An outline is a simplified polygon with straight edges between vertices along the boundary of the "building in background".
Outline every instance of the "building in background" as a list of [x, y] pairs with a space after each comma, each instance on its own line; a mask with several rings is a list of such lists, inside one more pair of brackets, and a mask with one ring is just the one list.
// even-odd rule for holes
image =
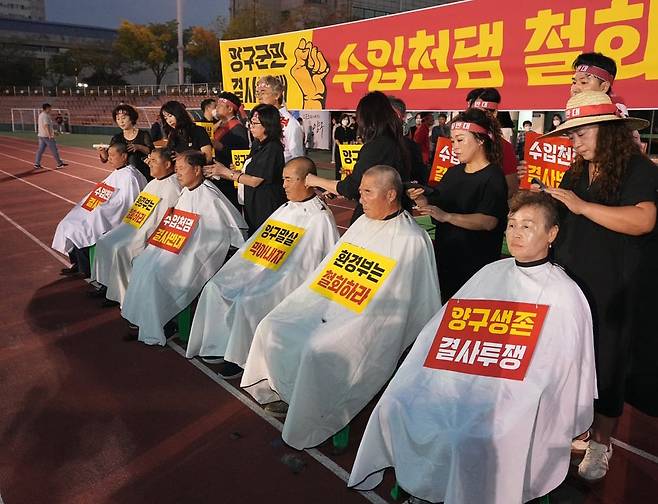
[[45, 21], [45, 0], [0, 0], [0, 18], [23, 19], [37, 21]]

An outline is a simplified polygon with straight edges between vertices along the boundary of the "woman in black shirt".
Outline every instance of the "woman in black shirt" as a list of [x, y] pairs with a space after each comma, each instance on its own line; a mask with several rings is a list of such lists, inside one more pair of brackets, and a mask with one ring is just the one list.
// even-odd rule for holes
[[283, 187], [282, 173], [285, 162], [283, 147], [281, 140], [282, 134], [279, 111], [275, 106], [261, 104], [252, 109], [249, 124], [250, 130], [254, 140], [252, 144], [250, 155], [244, 163], [242, 173], [238, 173], [219, 163], [214, 164], [211, 171], [205, 170], [206, 175], [215, 175], [229, 180], [238, 182], [238, 192], [243, 194], [244, 213], [249, 229], [249, 235], [253, 234], [269, 217], [273, 212], [287, 201]]
[[430, 215], [436, 225], [435, 252], [442, 298], [444, 303], [454, 295], [474, 273], [484, 266], [499, 259], [507, 216], [507, 188], [505, 178], [500, 167], [502, 159], [502, 136], [497, 122], [490, 114], [478, 109], [469, 109], [456, 117], [451, 124], [451, 134], [454, 153], [461, 163], [450, 168], [432, 193], [423, 196], [423, 189], [410, 189], [408, 193], [418, 206], [418, 212], [424, 215]]
[[[366, 94], [359, 102], [356, 113], [358, 128], [358, 135], [363, 139], [364, 143], [352, 173], [340, 181], [324, 179], [312, 174], [307, 175], [306, 182], [307, 186], [319, 187], [331, 193], [343, 196], [348, 199], [358, 201], [360, 197], [359, 188], [363, 174], [369, 168], [376, 165], [387, 165], [396, 169], [400, 174], [402, 181], [408, 181], [410, 176], [410, 167], [409, 154], [403, 140], [402, 133], [402, 123], [385, 94], [377, 91]], [[352, 216], [351, 224], [364, 213], [360, 202], [356, 207]], [[404, 206], [410, 209], [409, 200], [405, 197]]]
[[[574, 163], [564, 176], [559, 188], [546, 191], [567, 207], [555, 248], [556, 259], [579, 284], [588, 298], [592, 311], [597, 373], [598, 398], [594, 405], [594, 421], [584, 457], [578, 468], [579, 476], [591, 481], [605, 477], [612, 454], [610, 438], [623, 411], [629, 367], [629, 350], [638, 339], [645, 338], [644, 353], [650, 351], [650, 340], [655, 340], [655, 326], [646, 315], [650, 311], [653, 315], [657, 306], [655, 277], [648, 282], [642, 280], [652, 273], [651, 263], [655, 263], [656, 257], [647, 256], [651, 251], [652, 232], [656, 223], [656, 167], [642, 152], [633, 139], [632, 130], [646, 127], [649, 123], [641, 119], [618, 117], [616, 107], [605, 93], [597, 91], [584, 91], [573, 96], [567, 103], [566, 121], [551, 132], [549, 136], [568, 134], [576, 154]], [[646, 399], [655, 402], [656, 392], [655, 388]], [[653, 372], [655, 377], [657, 360], [653, 354]]]
[[197, 150], [202, 152], [205, 156], [208, 163], [212, 162], [212, 146], [208, 134], [204, 128], [195, 124], [192, 118], [182, 103], [175, 101], [168, 101], [161, 107], [160, 114], [164, 132], [164, 137], [167, 141], [167, 148], [171, 151], [177, 153], [181, 153], [188, 150]]
[[[151, 180], [150, 170], [145, 161], [146, 158], [154, 148], [152, 140], [149, 132], [137, 128], [136, 125], [139, 116], [137, 110], [132, 106], [125, 104], [120, 104], [112, 112], [113, 120], [120, 127], [121, 132], [114, 135], [111, 139], [109, 145], [113, 145], [117, 143], [122, 143], [127, 146], [128, 154], [128, 163], [130, 164], [143, 174], [147, 180]], [[98, 150], [101, 162], [106, 163], [108, 159], [107, 149], [100, 147]]]
[[342, 163], [340, 155], [339, 144], [348, 144], [356, 141], [356, 133], [354, 129], [349, 127], [350, 121], [348, 114], [342, 114], [340, 123], [336, 128], [334, 134], [334, 155], [336, 180], [341, 180], [341, 173]]

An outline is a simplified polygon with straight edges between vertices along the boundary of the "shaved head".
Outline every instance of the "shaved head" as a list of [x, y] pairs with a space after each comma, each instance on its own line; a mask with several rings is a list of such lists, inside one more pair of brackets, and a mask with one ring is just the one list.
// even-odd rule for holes
[[305, 156], [300, 156], [290, 160], [285, 166], [294, 175], [303, 179], [309, 174], [317, 175], [317, 169], [315, 164], [313, 160]]
[[377, 183], [384, 191], [392, 190], [396, 192], [397, 200], [401, 201], [403, 190], [403, 184], [399, 172], [391, 166], [385, 165], [375, 165], [368, 169], [363, 176], [376, 177]]

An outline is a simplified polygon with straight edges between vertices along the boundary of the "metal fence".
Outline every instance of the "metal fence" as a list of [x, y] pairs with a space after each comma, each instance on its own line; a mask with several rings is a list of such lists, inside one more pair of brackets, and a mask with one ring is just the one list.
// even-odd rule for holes
[[170, 96], [201, 96], [216, 95], [221, 92], [221, 83], [198, 83], [196, 84], [170, 85], [159, 85], [99, 86], [79, 85], [75, 87], [16, 86], [0, 86], [0, 96], [99, 96], [106, 97], [157, 96], [161, 95]]

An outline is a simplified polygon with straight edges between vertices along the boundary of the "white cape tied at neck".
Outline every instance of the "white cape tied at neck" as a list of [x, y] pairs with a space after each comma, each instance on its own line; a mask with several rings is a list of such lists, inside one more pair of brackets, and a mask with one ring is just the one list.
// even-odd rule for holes
[[[241, 384], [259, 403], [267, 403], [281, 399], [290, 404], [282, 435], [285, 442], [297, 449], [318, 445], [347, 425], [350, 421], [377, 393], [393, 373], [401, 355], [440, 306], [440, 297], [433, 248], [427, 233], [420, 228], [409, 214], [404, 211], [390, 220], [374, 220], [362, 215], [347, 231], [321, 264], [304, 283], [263, 319], [256, 331]], [[313, 291], [309, 287], [343, 243], [349, 243], [397, 261], [396, 265], [365, 309], [359, 314]]]
[[549, 305], [548, 312], [524, 380], [519, 381], [427, 368], [423, 365], [445, 312], [445, 307], [427, 324], [373, 411], [360, 445], [348, 485], [361, 490], [371, 489], [381, 482], [385, 467], [394, 467], [399, 486], [419, 499], [448, 504], [472, 502], [503, 504], [526, 502], [550, 492], [565, 479], [569, 465], [571, 440], [591, 426], [596, 386], [591, 312], [584, 295], [562, 269], [549, 263], [531, 267], [518, 267], [513, 259], [505, 259], [484, 267], [461, 288], [453, 299], [489, 299]]
[[276, 271], [244, 258], [243, 253], [248, 250], [267, 224], [263, 224], [204, 287], [197, 306], [186, 353], [188, 359], [197, 355], [208, 356], [224, 356], [225, 360], [243, 366], [247, 358], [255, 330], [260, 321], [289, 294], [303, 282], [334, 246], [339, 236], [332, 213], [319, 198], [315, 197], [307, 201], [299, 202], [287, 202], [274, 212], [269, 219], [292, 225], [304, 229], [304, 233], [284, 263]]
[[159, 197], [160, 201], [144, 223], [139, 229], [128, 223], [123, 222], [114, 229], [103, 236], [96, 242], [96, 252], [92, 275], [92, 279], [107, 287], [106, 297], [111, 300], [122, 303], [131, 276], [133, 259], [145, 249], [148, 239], [160, 222], [165, 213], [169, 208], [174, 207], [181, 193], [181, 187], [175, 175], [172, 174], [162, 179], [153, 179], [144, 187], [143, 192]]
[[164, 325], [193, 301], [205, 284], [222, 266], [230, 245], [237, 248], [244, 243], [245, 222], [236, 209], [211, 182], [205, 181], [193, 190], [184, 187], [175, 208], [200, 215], [196, 228], [178, 255], [150, 244], [134, 261], [132, 275], [122, 309], [122, 316], [139, 327], [139, 340], [149, 345], [165, 345]]
[[89, 193], [77, 204], [68, 213], [58, 225], [53, 239], [52, 248], [64, 254], [70, 252], [74, 247], [81, 248], [92, 246], [105, 233], [118, 226], [135, 199], [146, 184], [146, 180], [142, 174], [130, 164], [122, 168], [113, 171], [101, 182], [115, 189], [110, 198], [104, 203], [89, 211], [81, 207]]

